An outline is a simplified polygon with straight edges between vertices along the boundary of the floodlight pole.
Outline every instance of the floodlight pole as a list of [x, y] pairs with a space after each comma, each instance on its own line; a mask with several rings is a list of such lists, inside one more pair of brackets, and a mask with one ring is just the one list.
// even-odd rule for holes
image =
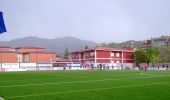
[[[165, 45], [167, 46], [167, 50], [169, 46], [170, 36], [162, 36], [162, 39], [164, 39], [166, 44]], [[168, 57], [166, 57], [166, 62], [168, 62]]]
[[37, 66], [37, 47], [36, 49], [36, 68]]
[[19, 67], [20, 69], [20, 62], [21, 58], [20, 55], [21, 57], [20, 49], [19, 47], [19, 56], [18, 57], [19, 61], [18, 59]]
[[1, 69], [2, 67], [2, 53], [0, 53], [1, 65]]
[[124, 55], [123, 46], [122, 49], [122, 63], [121, 67], [123, 67], [124, 63]]

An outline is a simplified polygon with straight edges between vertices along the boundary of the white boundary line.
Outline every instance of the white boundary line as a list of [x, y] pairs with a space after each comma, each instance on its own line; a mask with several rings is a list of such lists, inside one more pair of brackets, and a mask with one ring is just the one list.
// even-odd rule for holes
[[[49, 80], [47, 79], [53, 80], [57, 78], [52, 78], [40, 79], [36, 78], [38, 79], [33, 79], [23, 80], [25, 81], [38, 80]], [[5, 81], [0, 81], [0, 83], [11, 82], [24, 81], [22, 80], [3, 80]]]
[[0, 100], [4, 100], [1, 96], [0, 99]]
[[52, 95], [66, 93], [75, 93], [84, 92], [93, 91], [97, 91], [111, 89], [116, 89], [125, 88], [138, 87], [147, 86], [154, 85], [167, 84], [168, 83], [169, 86], [170, 84], [169, 85], [170, 82], [158, 82], [160, 83], [153, 83], [147, 84], [133, 85], [122, 86], [116, 87], [108, 87], [102, 88], [92, 89], [78, 90], [73, 91], [59, 92], [48, 93], [38, 94], [26, 95], [20, 96], [16, 96], [6, 97], [4, 97], [8, 99], [13, 98], [19, 98], [28, 97], [39, 96], [48, 95]]
[[65, 84], [80, 83], [96, 82], [107, 81], [119, 80], [130, 79], [138, 79], [153, 78], [158, 78], [165, 77], [169, 77], [170, 75], [163, 75], [159, 76], [155, 76], [141, 77], [136, 77], [126, 78], [112, 79], [108, 79], [96, 80], [92, 80], [78, 81], [63, 82], [52, 83], [48, 83], [36, 84], [32, 84], [18, 85], [12, 85], [4, 86], [0, 86], [0, 88], [5, 88], [16, 87], [20, 87], [33, 86], [46, 85], [50, 85]]

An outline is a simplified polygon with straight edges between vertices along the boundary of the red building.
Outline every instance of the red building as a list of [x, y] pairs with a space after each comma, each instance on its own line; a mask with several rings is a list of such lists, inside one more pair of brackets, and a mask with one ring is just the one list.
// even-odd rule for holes
[[97, 47], [95, 48], [85, 49], [77, 51], [72, 52], [71, 54], [71, 58], [73, 62], [88, 63], [134, 63], [133, 58], [132, 60], [132, 56], [133, 50], [131, 49], [123, 49], [117, 48], [101, 47]]
[[151, 40], [147, 40], [143, 42], [142, 45], [142, 49], [145, 50], [149, 50], [147, 49], [151, 48], [153, 41]]
[[20, 63], [18, 62], [23, 63], [48, 63], [55, 62], [56, 60], [56, 54], [53, 52], [47, 52], [46, 53], [45, 48], [33, 47], [21, 47], [14, 49], [10, 47], [4, 46], [0, 46], [0, 61], [1, 65], [3, 63]]
[[45, 48], [35, 47], [20, 47], [15, 49], [18, 51], [18, 58], [19, 62], [28, 63], [48, 63], [55, 62], [56, 60], [56, 56], [55, 58], [56, 54], [53, 52], [47, 52], [46, 53]]
[[16, 53], [15, 49], [5, 46], [0, 46], [0, 63], [17, 63], [18, 62], [17, 57], [17, 51]]

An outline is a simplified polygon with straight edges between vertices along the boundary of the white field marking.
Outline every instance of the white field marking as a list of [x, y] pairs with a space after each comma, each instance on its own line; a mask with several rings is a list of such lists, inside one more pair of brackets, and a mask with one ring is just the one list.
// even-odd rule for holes
[[[19, 81], [23, 81], [23, 80], [2, 80], [1, 79], [0, 83], [3, 82], [10, 82]], [[29, 79], [25, 80], [24, 81], [36, 80], [49, 80], [47, 79]], [[162, 76], [170, 76], [170, 75], [159, 75]], [[52, 80], [55, 79], [57, 78], [55, 78], [48, 78]], [[143, 75], [150, 75], [148, 74], [144, 74], [143, 72]], [[139, 74], [141, 75], [140, 72]], [[170, 73], [165, 73], [168, 74]]]
[[[48, 79], [53, 80], [57, 78], [48, 78], [46, 79], [29, 79], [25, 80], [24, 81], [37, 80], [50, 80]], [[0, 81], [0, 83], [5, 82], [10, 82], [19, 81], [23, 81], [23, 80], [3, 80], [5, 81]]]
[[1, 96], [0, 99], [0, 100], [4, 100]]
[[109, 81], [118, 80], [133, 79], [141, 79], [150, 78], [154, 78], [167, 77], [168, 76], [169, 78], [170, 75], [165, 75], [167, 76], [163, 75], [165, 76], [162, 75], [160, 76], [154, 76], [150, 77], [152, 76], [142, 77], [136, 77], [126, 78], [112, 79], [106, 79], [96, 80], [92, 80], [78, 81], [63, 82], [52, 83], [48, 83], [36, 84], [32, 84], [18, 85], [12, 85], [4, 86], [0, 86], [0, 88], [4, 88], [15, 87], [20, 87], [33, 86], [48, 85], [53, 85], [62, 84], [66, 84], [81, 83], [96, 82]]
[[96, 91], [104, 90], [113, 89], [128, 88], [134, 87], [138, 87], [147, 86], [156, 85], [167, 84], [168, 83], [169, 86], [170, 84], [169, 85], [170, 82], [158, 82], [160, 83], [154, 83], [146, 84], [132, 85], [123, 86], [115, 87], [107, 87], [103, 88], [89, 89], [79, 90], [73, 91], [69, 91], [63, 92], [65, 91], [61, 92], [57, 92], [49, 93], [38, 94], [34, 94], [30, 95], [32, 94], [28, 95], [17, 96], [5, 97], [5, 98], [9, 99], [13, 98], [17, 98], [30, 97], [38, 96], [49, 95], [53, 95], [60, 94], [65, 93], [63, 94], [68, 93], [77, 93], [81, 92]]

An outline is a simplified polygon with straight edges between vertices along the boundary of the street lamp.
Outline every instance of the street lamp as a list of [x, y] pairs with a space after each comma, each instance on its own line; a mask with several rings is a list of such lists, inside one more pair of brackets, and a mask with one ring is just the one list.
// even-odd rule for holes
[[124, 44], [122, 47], [122, 58], [121, 69], [123, 68], [124, 64]]
[[2, 58], [2, 53], [0, 53], [0, 57], [1, 61], [0, 60], [1, 66], [2, 69], [2, 60], [3, 56]]
[[[168, 49], [170, 38], [170, 36], [163, 36], [161, 37], [165, 42], [166, 47], [167, 45], [167, 49]], [[166, 62], [168, 62], [168, 56], [166, 54]], [[165, 55], [164, 56], [165, 58]]]
[[131, 48], [133, 51], [134, 45], [134, 41], [131, 41]]
[[166, 41], [165, 42], [167, 46], [167, 49], [169, 44], [170, 38], [170, 36], [162, 36], [162, 39]]

